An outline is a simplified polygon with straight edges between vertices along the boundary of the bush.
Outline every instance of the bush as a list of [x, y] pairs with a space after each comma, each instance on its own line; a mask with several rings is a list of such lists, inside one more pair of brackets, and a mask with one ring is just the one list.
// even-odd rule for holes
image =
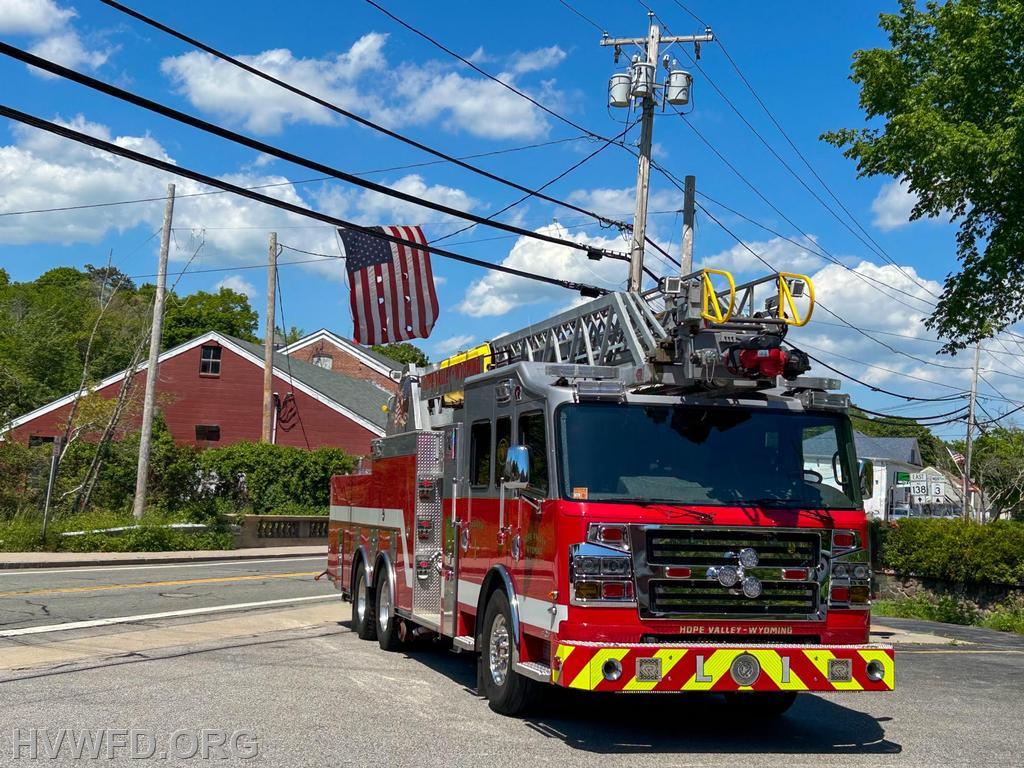
[[873, 606], [873, 614], [901, 618], [913, 618], [960, 625], [971, 625], [977, 623], [979, 615], [976, 610], [948, 595], [936, 596], [917, 595], [913, 597], [896, 600], [884, 600], [876, 601]]
[[350, 472], [354, 466], [354, 459], [339, 449], [325, 447], [310, 452], [298, 448], [255, 443], [237, 443], [226, 447], [206, 450], [199, 455], [199, 465], [203, 474], [206, 493], [216, 498], [228, 500], [234, 503], [238, 511], [247, 511], [257, 514], [273, 514], [283, 510], [288, 514], [317, 514], [330, 506], [330, 479], [332, 475]]
[[902, 575], [937, 578], [955, 582], [988, 583], [1010, 585], [1024, 585], [1024, 522], [999, 521], [984, 525], [958, 520], [908, 520], [890, 524], [875, 524], [873, 531], [877, 564]]
[[220, 550], [231, 549], [233, 545], [233, 537], [229, 532], [216, 529], [199, 530], [177, 529], [152, 525], [143, 525], [137, 528], [117, 534], [95, 532], [73, 537], [60, 537], [58, 545], [61, 551], [84, 552], [140, 552], [198, 550]]

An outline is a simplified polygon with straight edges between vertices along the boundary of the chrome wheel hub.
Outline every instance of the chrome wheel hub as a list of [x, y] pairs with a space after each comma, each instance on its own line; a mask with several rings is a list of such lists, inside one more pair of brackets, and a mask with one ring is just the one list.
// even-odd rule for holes
[[508, 676], [509, 672], [511, 642], [508, 628], [504, 616], [500, 614], [495, 617], [491, 627], [488, 646], [489, 652], [488, 664], [491, 677], [496, 686], [503, 685]]
[[365, 573], [361, 568], [358, 573], [353, 596], [357, 621], [361, 624], [365, 621], [366, 617], [367, 605], [366, 588]]
[[391, 598], [389, 585], [384, 584], [384, 588], [380, 591], [380, 595], [377, 610], [377, 617], [380, 633], [386, 632], [391, 615]]

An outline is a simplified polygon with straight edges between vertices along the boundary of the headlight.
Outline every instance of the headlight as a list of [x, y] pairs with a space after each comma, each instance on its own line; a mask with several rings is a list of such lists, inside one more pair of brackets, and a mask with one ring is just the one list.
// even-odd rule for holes
[[[587, 542], [570, 546], [571, 581], [570, 602], [576, 605], [596, 605], [616, 603], [634, 603], [633, 573], [631, 557], [620, 550], [607, 546]], [[591, 530], [595, 530], [595, 525], [591, 524]]]
[[621, 557], [607, 557], [601, 559], [601, 575], [621, 577], [630, 575], [631, 569], [629, 558]]
[[847, 565], [843, 564], [838, 564], [833, 567], [832, 572], [833, 578], [847, 578], [849, 575], [849, 569]]
[[869, 578], [870, 574], [870, 568], [866, 565], [856, 565], [853, 569], [853, 574], [854, 578], [859, 579], [865, 579]]
[[597, 575], [601, 573], [602, 564], [601, 563], [601, 558], [595, 557], [577, 556], [574, 560], [574, 570], [577, 575]]

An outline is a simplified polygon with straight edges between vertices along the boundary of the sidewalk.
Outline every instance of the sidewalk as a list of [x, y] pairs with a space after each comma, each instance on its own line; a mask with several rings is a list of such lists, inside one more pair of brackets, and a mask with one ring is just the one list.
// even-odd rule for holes
[[158, 552], [103, 552], [89, 553], [67, 552], [36, 552], [10, 553], [0, 552], [0, 569], [41, 568], [82, 566], [129, 565], [156, 563], [182, 563], [227, 560], [262, 559], [295, 556], [326, 556], [326, 545], [311, 546], [291, 546], [235, 549], [227, 550], [166, 551]]

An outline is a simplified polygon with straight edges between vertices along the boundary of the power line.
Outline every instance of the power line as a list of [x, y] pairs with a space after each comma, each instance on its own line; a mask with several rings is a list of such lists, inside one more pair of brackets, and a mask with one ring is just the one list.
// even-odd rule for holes
[[[594, 139], [609, 142], [609, 138], [590, 130], [543, 104], [533, 97], [518, 88], [486, 71], [470, 60], [449, 48], [439, 41], [398, 17], [374, 0], [365, 1], [400, 25], [428, 42], [435, 47], [461, 62], [489, 80], [519, 96], [553, 117]], [[649, 236], [644, 237], [645, 242], [671, 261], [675, 260]], [[122, 9], [141, 19], [141, 14], [129, 11], [114, 0], [101, 0], [106, 4]], [[633, 227], [617, 222], [610, 222], [616, 226], [622, 225], [631, 231]], [[635, 156], [632, 150], [620, 142], [619, 145]], [[567, 205], [570, 209], [579, 210], [575, 206]], [[541, 199], [547, 199], [541, 195]]]
[[362, 188], [451, 216], [467, 220], [524, 236], [583, 251], [596, 258], [606, 257], [627, 260], [627, 256], [572, 241], [565, 240], [486, 218], [357, 177], [350, 173], [304, 157], [221, 127], [201, 119], [83, 74], [0, 41], [0, 52], [25, 63], [73, 81], [90, 88], [211, 134], [307, 168], [320, 172]]
[[[0, 212], [0, 217], [9, 216], [69, 211], [86, 209], [164, 201], [166, 197], [143, 198], [47, 208]], [[460, 156], [461, 160], [486, 157], [517, 152], [587, 139], [589, 136], [574, 136], [520, 146]], [[435, 160], [351, 173], [356, 176], [372, 175], [444, 164], [448, 160]], [[311, 178], [270, 183], [246, 187], [250, 189], [260, 189], [284, 186], [296, 186], [304, 184], [333, 180], [333, 176], [319, 176]], [[177, 195], [176, 199], [226, 194], [218, 190]]]
[[[420, 150], [496, 182], [512, 187], [523, 193], [531, 192], [539, 198], [593, 217], [614, 226], [630, 226], [622, 222], [613, 221], [571, 203], [554, 198], [468, 163], [461, 159], [436, 149], [381, 125], [308, 92], [242, 61], [114, 0], [101, 0], [108, 6], [178, 39], [211, 55], [331, 111]], [[588, 137], [607, 141], [607, 139], [579, 126], [573, 126]], [[378, 6], [385, 14], [392, 15]], [[497, 78], [490, 77], [498, 82]]]
[[596, 29], [602, 34], [606, 33], [606, 30], [592, 19], [584, 14], [565, 0], [558, 0], [562, 5]]
[[68, 139], [186, 178], [302, 216], [325, 222], [335, 226], [350, 229], [400, 245], [430, 252], [445, 258], [577, 291], [586, 296], [599, 296], [609, 292], [591, 285], [544, 276], [466, 256], [432, 246], [405, 240], [377, 230], [267, 196], [193, 170], [158, 159], [0, 104], [0, 116], [5, 117]]
[[[290, 356], [286, 350], [283, 354], [286, 362], [289, 381], [289, 385], [292, 390], [291, 394], [295, 410], [296, 418], [299, 424], [307, 450], [311, 449], [299, 408], [298, 402], [294, 395], [294, 380], [291, 367]], [[287, 325], [284, 312], [283, 294], [279, 272], [275, 270], [274, 278], [275, 276], [280, 313], [282, 320], [282, 331], [287, 334]], [[270, 322], [270, 333], [273, 334], [276, 323]]]

